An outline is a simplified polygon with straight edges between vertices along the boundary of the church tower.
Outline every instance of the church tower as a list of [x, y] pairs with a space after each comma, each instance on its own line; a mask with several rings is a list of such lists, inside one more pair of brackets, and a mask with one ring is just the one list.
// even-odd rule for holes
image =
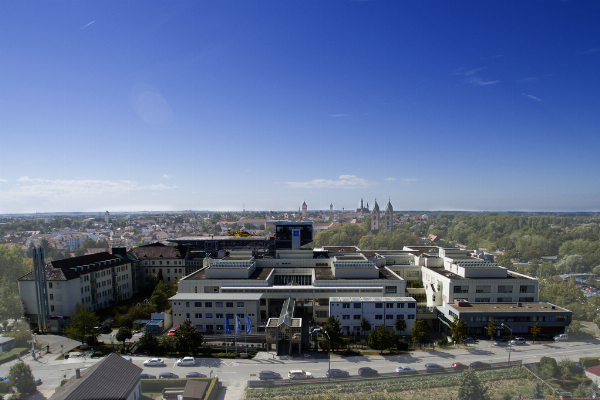
[[303, 202], [302, 207], [302, 219], [306, 219], [307, 217], [307, 206], [305, 202]]
[[384, 215], [385, 221], [384, 219], [385, 227], [385, 228], [388, 232], [389, 233], [393, 233], [394, 217], [393, 212], [393, 208], [390, 201], [388, 201], [385, 211]]
[[330, 207], [330, 213], [333, 213], [333, 205], [331, 202]]
[[376, 235], [379, 231], [380, 223], [380, 212], [378, 204], [376, 200], [375, 201], [371, 215], [371, 233]]

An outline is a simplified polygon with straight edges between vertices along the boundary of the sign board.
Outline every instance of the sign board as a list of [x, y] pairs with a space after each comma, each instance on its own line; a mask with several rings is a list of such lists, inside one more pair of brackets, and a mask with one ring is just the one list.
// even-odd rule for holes
[[250, 376], [257, 376], [257, 374], [250, 374]]

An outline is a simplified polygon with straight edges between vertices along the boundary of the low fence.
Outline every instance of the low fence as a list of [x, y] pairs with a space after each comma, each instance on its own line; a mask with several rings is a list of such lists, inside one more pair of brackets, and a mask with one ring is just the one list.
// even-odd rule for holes
[[[334, 381], [361, 381], [370, 380], [393, 379], [399, 379], [412, 377], [422, 375], [445, 374], [450, 373], [460, 373], [465, 369], [444, 368], [433, 371], [419, 370], [401, 373], [383, 373], [375, 376], [365, 377], [358, 375], [353, 375], [342, 378], [337, 378], [317, 377], [309, 379], [304, 379], [300, 380], [296, 379], [266, 380], [251, 380], [247, 381], [248, 388], [255, 388], [272, 387], [292, 385], [311, 385], [321, 383], [328, 383]], [[478, 368], [478, 370], [487, 370], [505, 368], [522, 365], [521, 359], [509, 362], [504, 362], [490, 363], [484, 368]]]

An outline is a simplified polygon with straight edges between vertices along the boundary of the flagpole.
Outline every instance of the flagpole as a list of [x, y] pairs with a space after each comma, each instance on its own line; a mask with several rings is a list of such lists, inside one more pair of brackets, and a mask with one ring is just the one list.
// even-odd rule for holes
[[[248, 353], [247, 338], [247, 332], [248, 328], [247, 323], [247, 319], [246, 320], [245, 333], [245, 341], [246, 349], [246, 353]], [[247, 316], [245, 317], [247, 318]]]

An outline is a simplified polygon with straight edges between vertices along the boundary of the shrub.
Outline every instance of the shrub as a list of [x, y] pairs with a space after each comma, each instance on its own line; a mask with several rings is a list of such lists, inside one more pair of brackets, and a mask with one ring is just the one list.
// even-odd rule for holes
[[600, 365], [600, 361], [598, 358], [592, 357], [583, 357], [579, 359], [579, 363], [581, 367], [586, 368], [594, 366]]
[[11, 393], [12, 389], [12, 383], [6, 382], [0, 382], [0, 393]]
[[559, 375], [559, 371], [558, 364], [554, 358], [548, 357], [542, 357], [540, 361], [540, 369], [543, 374], [549, 377], [556, 377]]
[[438, 339], [437, 344], [439, 346], [446, 346], [448, 345], [448, 341], [446, 337], [445, 337]]

